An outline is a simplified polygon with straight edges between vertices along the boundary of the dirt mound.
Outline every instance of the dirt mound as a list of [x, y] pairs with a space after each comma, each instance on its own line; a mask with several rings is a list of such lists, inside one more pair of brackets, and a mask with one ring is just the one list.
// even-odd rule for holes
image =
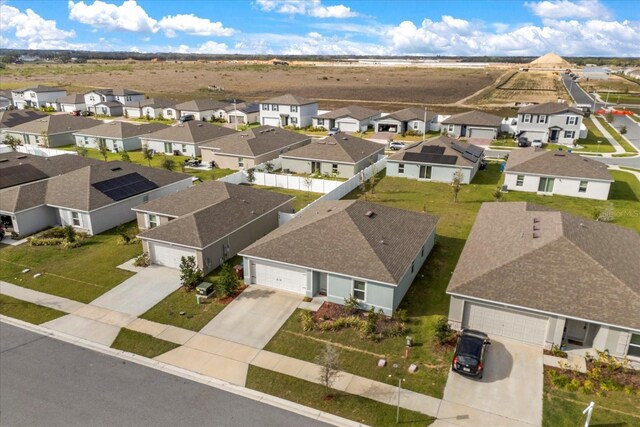
[[570, 68], [571, 64], [555, 53], [551, 52], [551, 53], [546, 54], [531, 62], [529, 65], [532, 68], [554, 68], [563, 69]]

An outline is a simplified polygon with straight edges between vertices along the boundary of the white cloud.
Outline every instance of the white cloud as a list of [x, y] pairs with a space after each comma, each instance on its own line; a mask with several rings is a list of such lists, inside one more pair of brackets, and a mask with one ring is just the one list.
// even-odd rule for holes
[[603, 19], [608, 20], [613, 18], [612, 13], [603, 5], [597, 0], [579, 0], [574, 2], [567, 0], [547, 0], [538, 2], [525, 2], [525, 7], [529, 8], [535, 15], [542, 18], [555, 19], [571, 18], [588, 19]]
[[165, 48], [161, 49], [155, 49], [158, 51], [176, 52], [183, 53], [210, 54], [221, 54], [229, 52], [227, 45], [223, 43], [219, 43], [212, 41], [208, 41], [194, 48], [193, 48], [185, 44], [181, 44], [177, 48], [169, 46]]
[[180, 15], [162, 17], [157, 26], [164, 31], [166, 36], [171, 37], [176, 37], [176, 30], [190, 35], [205, 36], [223, 36], [227, 37], [234, 34], [233, 28], [225, 28], [221, 22], [213, 22], [208, 19], [198, 17], [192, 14], [178, 14]]
[[69, 19], [85, 24], [110, 30], [118, 30], [134, 32], [157, 32], [157, 21], [149, 16], [143, 8], [137, 4], [136, 0], [126, 0], [119, 6], [98, 0], [89, 5], [82, 1], [75, 3], [71, 0], [68, 1], [69, 12]]
[[31, 9], [27, 9], [23, 12], [16, 8], [5, 4], [0, 4], [0, 30], [5, 34], [10, 31], [15, 31], [15, 38], [11, 39], [7, 37], [2, 37], [2, 47], [38, 49], [67, 49], [77, 45], [70, 44], [65, 40], [75, 37], [76, 33], [72, 30], [69, 31], [58, 28], [55, 20], [46, 20], [36, 13]]
[[270, 12], [274, 12], [291, 15], [299, 14], [300, 15], [306, 15], [318, 18], [349, 18], [358, 16], [357, 12], [352, 11], [350, 7], [345, 6], [341, 4], [337, 5], [326, 6], [322, 4], [321, 0], [257, 0], [256, 3], [263, 11]]

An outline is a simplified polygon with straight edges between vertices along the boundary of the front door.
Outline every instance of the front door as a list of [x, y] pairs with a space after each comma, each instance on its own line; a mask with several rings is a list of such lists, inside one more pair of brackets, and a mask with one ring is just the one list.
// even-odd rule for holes
[[323, 296], [327, 296], [327, 273], [321, 273], [323, 272], [319, 273], [319, 280], [318, 293]]
[[461, 131], [460, 136], [463, 137], [467, 137], [467, 127], [466, 125], [462, 125], [461, 127]]
[[314, 161], [312, 161], [311, 164], [311, 173], [313, 174], [317, 173], [321, 173], [321, 166], [320, 162]]
[[559, 130], [557, 129], [551, 129], [550, 132], [549, 141], [553, 143], [556, 143], [558, 139]]
[[566, 331], [565, 333], [567, 340], [572, 341], [571, 343], [578, 343], [581, 345], [584, 343], [586, 336], [588, 324], [582, 321], [571, 319], [567, 319], [566, 324]]

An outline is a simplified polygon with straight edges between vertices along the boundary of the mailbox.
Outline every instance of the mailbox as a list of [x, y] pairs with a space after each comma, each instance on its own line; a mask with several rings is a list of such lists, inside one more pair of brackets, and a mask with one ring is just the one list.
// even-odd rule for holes
[[204, 282], [202, 283], [196, 287], [196, 291], [198, 295], [208, 296], [209, 295], [214, 291], [214, 285], [208, 282]]

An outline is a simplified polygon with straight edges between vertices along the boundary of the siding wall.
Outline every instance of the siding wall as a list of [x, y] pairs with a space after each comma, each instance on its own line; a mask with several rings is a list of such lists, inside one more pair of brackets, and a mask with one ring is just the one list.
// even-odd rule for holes
[[[463, 168], [455, 167], [450, 167], [439, 165], [430, 165], [432, 168], [431, 179], [425, 179], [419, 178], [420, 166], [419, 164], [409, 163], [393, 160], [388, 160], [387, 165], [387, 176], [401, 177], [405, 178], [421, 180], [422, 181], [443, 182], [450, 183], [453, 179], [453, 174], [459, 169], [461, 169], [463, 173], [463, 184], [469, 184], [472, 180], [479, 165], [474, 166], [474, 168], [467, 167]], [[398, 165], [400, 164], [404, 164], [404, 173], [400, 175]]]
[[[581, 179], [571, 178], [550, 177], [555, 178], [553, 188], [552, 194], [600, 200], [607, 200], [611, 184], [610, 182], [588, 180], [587, 191], [583, 193], [578, 192]], [[508, 190], [513, 191], [520, 191], [537, 193], [540, 179], [543, 176], [526, 174], [514, 172], [505, 172], [505, 179], [504, 184], [508, 186]], [[516, 186], [518, 175], [524, 175], [523, 186]]]
[[[153, 140], [141, 138], [141, 146], [144, 145], [158, 153], [163, 153], [169, 155], [173, 155], [174, 150], [178, 150], [185, 156], [197, 157], [201, 155], [201, 151], [199, 145], [190, 143], [180, 143], [158, 140]], [[171, 143], [171, 151], [166, 153], [165, 149], [165, 143]]]
[[56, 209], [46, 206], [41, 206], [14, 214], [13, 213], [12, 218], [14, 229], [20, 236], [27, 236], [51, 226], [58, 225], [58, 219], [56, 213]]
[[[558, 135], [558, 142], [562, 144], [572, 145], [578, 137], [580, 133], [580, 129], [583, 118], [582, 116], [574, 113], [570, 113], [556, 114], [547, 116], [547, 123], [537, 123], [540, 114], [530, 114], [529, 116], [531, 121], [528, 123], [523, 122], [525, 114], [519, 113], [518, 117], [517, 132], [532, 132], [532, 136], [542, 135], [541, 142], [548, 142], [550, 134], [549, 128], [556, 127], [562, 129]], [[574, 131], [574, 138], [564, 138], [564, 131]], [[567, 124], [567, 117], [573, 117], [577, 118], [576, 124], [572, 125]]]

